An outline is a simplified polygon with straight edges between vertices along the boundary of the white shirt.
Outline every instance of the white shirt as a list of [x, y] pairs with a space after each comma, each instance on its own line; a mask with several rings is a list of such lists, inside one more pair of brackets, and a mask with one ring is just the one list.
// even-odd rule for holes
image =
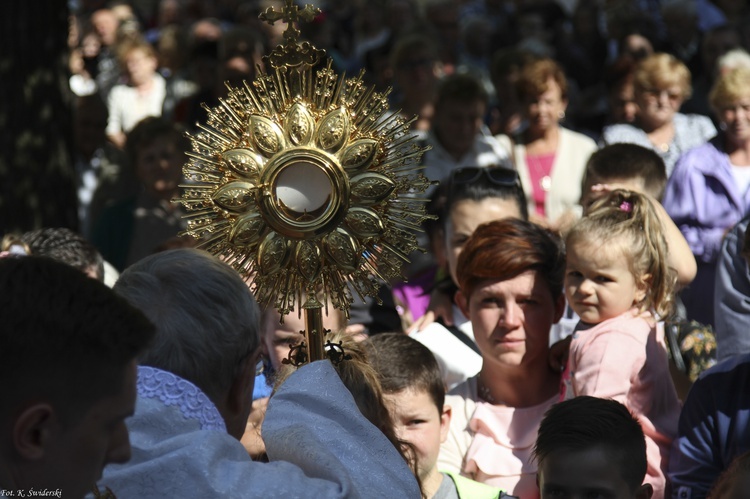
[[166, 82], [159, 74], [155, 72], [153, 88], [147, 93], [141, 93], [134, 87], [124, 84], [115, 85], [109, 94], [108, 101], [109, 118], [106, 131], [108, 135], [114, 135], [120, 132], [127, 133], [139, 122], [143, 119], [150, 116], [161, 116], [162, 108], [166, 95]]

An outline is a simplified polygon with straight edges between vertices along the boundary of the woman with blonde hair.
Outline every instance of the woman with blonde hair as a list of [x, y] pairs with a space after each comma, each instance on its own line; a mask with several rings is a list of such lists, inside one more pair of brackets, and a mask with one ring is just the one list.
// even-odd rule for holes
[[664, 208], [682, 232], [696, 258], [698, 269], [693, 285], [683, 291], [682, 298], [687, 310], [687, 317], [705, 323], [714, 324], [713, 301], [715, 266], [724, 236], [728, 230], [750, 212], [750, 69], [740, 68], [722, 75], [717, 81], [710, 94], [710, 102], [720, 121], [721, 132], [710, 141], [689, 151], [681, 156], [667, 185], [663, 199]]
[[690, 72], [686, 66], [672, 55], [664, 53], [656, 53], [639, 62], [634, 73], [634, 94], [637, 107], [636, 120], [633, 124], [616, 124], [605, 127], [602, 139], [605, 144], [622, 143], [633, 143], [655, 150], [663, 159], [667, 168], [667, 175], [670, 175], [680, 155], [693, 147], [701, 145], [716, 134], [716, 129], [708, 117], [697, 115], [687, 115], [679, 113], [679, 109], [692, 92]]

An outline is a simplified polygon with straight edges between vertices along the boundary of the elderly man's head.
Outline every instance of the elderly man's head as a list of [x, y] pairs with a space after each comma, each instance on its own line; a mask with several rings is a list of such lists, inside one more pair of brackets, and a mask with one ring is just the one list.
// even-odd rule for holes
[[154, 344], [140, 358], [141, 364], [168, 371], [195, 384], [210, 398], [224, 418], [229, 433], [239, 439], [243, 433], [251, 406], [255, 366], [260, 356], [259, 309], [247, 286], [238, 273], [225, 263], [205, 252], [191, 249], [177, 249], [156, 254], [139, 261], [122, 273], [114, 288], [116, 292], [145, 313], [158, 328]]

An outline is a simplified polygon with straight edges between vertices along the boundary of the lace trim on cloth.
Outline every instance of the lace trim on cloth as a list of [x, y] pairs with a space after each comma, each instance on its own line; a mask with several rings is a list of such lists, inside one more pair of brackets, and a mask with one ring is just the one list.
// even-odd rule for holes
[[191, 383], [169, 372], [146, 366], [138, 366], [138, 373], [137, 390], [140, 397], [151, 399], [158, 399], [167, 406], [178, 406], [183, 416], [187, 419], [197, 420], [200, 424], [202, 430], [215, 430], [226, 432], [225, 424], [221, 415], [209, 398], [197, 387]]

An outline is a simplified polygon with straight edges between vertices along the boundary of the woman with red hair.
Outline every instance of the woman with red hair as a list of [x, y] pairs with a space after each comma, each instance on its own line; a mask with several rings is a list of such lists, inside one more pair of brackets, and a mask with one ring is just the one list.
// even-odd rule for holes
[[458, 259], [457, 276], [459, 287], [457, 301], [464, 314], [471, 319], [475, 340], [484, 360], [479, 374], [454, 388], [445, 400], [452, 409], [452, 419], [448, 437], [441, 449], [439, 464], [441, 470], [457, 471], [478, 481], [500, 487], [513, 495], [525, 498], [538, 497], [535, 465], [532, 459], [532, 451], [540, 421], [547, 410], [560, 398], [560, 373], [550, 369], [548, 362], [550, 328], [562, 317], [565, 306], [563, 287], [565, 256], [561, 240], [550, 231], [527, 221], [509, 218], [480, 225], [468, 240]]

